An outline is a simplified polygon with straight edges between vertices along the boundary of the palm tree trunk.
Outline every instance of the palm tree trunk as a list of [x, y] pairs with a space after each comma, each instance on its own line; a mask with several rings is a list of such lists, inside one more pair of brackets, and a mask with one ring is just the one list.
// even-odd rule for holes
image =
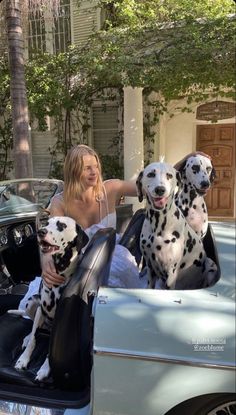
[[32, 157], [31, 150], [29, 129], [28, 106], [26, 92], [24, 64], [23, 49], [23, 40], [21, 20], [21, 9], [23, 0], [7, 0], [7, 22], [8, 42], [10, 75], [11, 81], [10, 85], [12, 110], [13, 128], [14, 154], [15, 178], [32, 177]]

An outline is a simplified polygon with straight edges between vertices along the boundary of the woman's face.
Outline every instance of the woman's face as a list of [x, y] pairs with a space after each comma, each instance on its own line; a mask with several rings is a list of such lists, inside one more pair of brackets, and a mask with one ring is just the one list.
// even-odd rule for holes
[[98, 163], [97, 162], [96, 157], [88, 154], [83, 156], [83, 170], [81, 176], [81, 181], [85, 189], [91, 186], [96, 186], [99, 175]]

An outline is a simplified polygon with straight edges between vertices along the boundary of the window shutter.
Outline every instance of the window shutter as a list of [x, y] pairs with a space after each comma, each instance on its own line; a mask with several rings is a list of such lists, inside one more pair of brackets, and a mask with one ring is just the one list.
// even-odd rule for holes
[[97, 1], [82, 1], [78, 9], [78, 7], [75, 0], [73, 0], [73, 4], [71, 16], [72, 36], [72, 43], [78, 46], [82, 46], [86, 44], [88, 37], [101, 27], [101, 10], [96, 7]]
[[37, 132], [32, 132], [31, 140], [33, 160], [33, 176], [37, 178], [47, 178], [49, 175], [51, 165], [52, 157], [49, 151], [49, 147], [52, 147], [55, 143], [55, 139], [50, 131], [42, 132]]
[[114, 150], [114, 140], [117, 136], [118, 132], [118, 106], [107, 106], [105, 109], [101, 107], [92, 107], [92, 133], [93, 145], [95, 149], [99, 154], [108, 155], [114, 155], [115, 151]]

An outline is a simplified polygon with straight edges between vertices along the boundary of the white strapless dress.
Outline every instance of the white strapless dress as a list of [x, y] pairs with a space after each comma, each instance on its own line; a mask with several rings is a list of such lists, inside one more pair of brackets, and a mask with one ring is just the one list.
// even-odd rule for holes
[[[146, 278], [139, 278], [139, 270], [135, 259], [127, 248], [119, 244], [119, 240], [122, 235], [117, 234], [116, 243], [112, 259], [109, 278], [108, 281], [108, 286], [112, 287], [127, 288], [147, 288], [147, 282]], [[100, 229], [109, 227], [116, 228], [116, 212], [109, 214], [105, 217], [97, 224], [95, 224], [85, 230], [90, 240], [96, 232]], [[21, 301], [19, 305], [19, 309], [25, 309], [28, 298], [35, 294], [39, 293], [38, 292], [41, 280], [41, 276], [37, 276], [30, 284], [27, 292], [24, 297]]]

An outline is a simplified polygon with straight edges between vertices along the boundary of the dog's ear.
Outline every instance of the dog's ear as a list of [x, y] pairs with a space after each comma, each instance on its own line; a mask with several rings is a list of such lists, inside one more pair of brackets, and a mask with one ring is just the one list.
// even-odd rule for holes
[[76, 244], [77, 251], [80, 252], [83, 247], [88, 243], [89, 239], [88, 235], [83, 231], [80, 225], [76, 224], [77, 239]]
[[180, 164], [182, 165], [178, 166], [178, 169], [177, 169], [181, 176], [182, 176], [186, 166], [187, 160], [185, 160]]
[[177, 184], [175, 192], [176, 195], [182, 188], [182, 179], [181, 174], [177, 169], [176, 174], [176, 178]]
[[216, 171], [214, 167], [213, 167], [211, 172], [210, 179], [211, 185], [213, 183], [216, 177]]
[[137, 190], [137, 194], [139, 202], [142, 202], [143, 201], [143, 197], [142, 184], [143, 171], [142, 170], [139, 174], [139, 175], [136, 181]]

